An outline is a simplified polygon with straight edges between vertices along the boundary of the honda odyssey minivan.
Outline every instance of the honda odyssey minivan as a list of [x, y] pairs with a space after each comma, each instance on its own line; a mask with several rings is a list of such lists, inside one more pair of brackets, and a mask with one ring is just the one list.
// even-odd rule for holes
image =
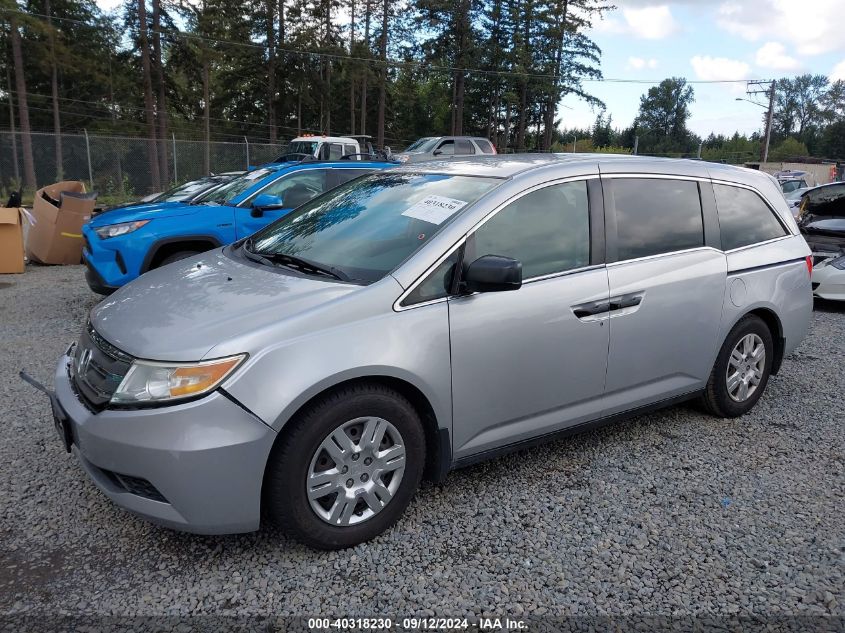
[[144, 274], [94, 307], [79, 339], [59, 361], [51, 403], [61, 439], [97, 485], [114, 503], [160, 524], [196, 533], [227, 533], [257, 530], [262, 513], [312, 547], [345, 548], [377, 536], [399, 519], [423, 477], [441, 481], [450, 470], [515, 449], [684, 400], [696, 399], [714, 416], [733, 417], [747, 413], [763, 395], [768, 379], [806, 335], [812, 309], [810, 252], [774, 180], [758, 172], [708, 163], [633, 157], [521, 155], [409, 165], [359, 178], [311, 200], [248, 238]]

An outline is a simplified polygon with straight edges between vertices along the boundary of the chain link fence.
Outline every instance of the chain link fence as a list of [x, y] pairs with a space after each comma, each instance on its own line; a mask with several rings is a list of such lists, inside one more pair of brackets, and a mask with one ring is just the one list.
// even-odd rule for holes
[[[59, 180], [82, 180], [90, 190], [98, 192], [100, 201], [109, 203], [128, 201], [213, 173], [240, 171], [272, 160], [284, 152], [285, 143], [255, 143], [246, 138], [239, 142], [211, 141], [208, 145], [209, 170], [205, 169], [206, 142], [199, 140], [180, 139], [175, 133], [170, 139], [156, 142], [157, 150], [166, 154], [167, 173], [160, 176], [160, 187], [154, 186], [149, 155], [150, 142], [147, 138], [85, 134], [61, 134], [61, 169], [57, 169], [56, 150], [56, 134], [33, 131], [31, 138], [37, 187], [43, 186]], [[0, 131], [0, 197], [5, 199], [9, 193], [21, 187], [24, 171], [21, 132]]]

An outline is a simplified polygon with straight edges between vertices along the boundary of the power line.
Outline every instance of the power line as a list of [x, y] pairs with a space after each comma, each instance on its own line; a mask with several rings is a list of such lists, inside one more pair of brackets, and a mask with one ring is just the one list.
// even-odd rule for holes
[[[466, 67], [435, 65], [423, 61], [382, 59], [375, 57], [361, 57], [344, 54], [296, 49], [277, 46], [273, 49], [278, 53], [343, 61], [353, 61], [404, 68], [416, 68], [429, 71], [449, 73], [459, 72], [473, 74], [527, 78], [560, 80], [562, 76], [552, 73], [534, 73], [503, 70], [496, 70]], [[268, 48], [266, 44], [251, 42], [240, 42], [210, 37], [178, 30], [165, 30], [148, 28], [149, 32], [166, 37], [178, 37], [245, 48], [259, 49], [263, 51]], [[589, 83], [659, 84], [662, 80], [576, 76], [574, 80]], [[83, 21], [75, 19], [9, 9], [0, 9], [1, 12], [68, 22], [98, 28]], [[724, 84], [747, 83], [747, 79], [724, 79], [720, 80], [687, 80], [687, 84]]]

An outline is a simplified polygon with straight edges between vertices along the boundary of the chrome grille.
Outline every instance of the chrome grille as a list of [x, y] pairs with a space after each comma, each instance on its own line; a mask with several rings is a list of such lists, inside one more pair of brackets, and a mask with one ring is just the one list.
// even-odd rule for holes
[[73, 355], [70, 369], [73, 382], [82, 399], [89, 405], [95, 408], [102, 408], [107, 404], [129, 369], [134, 358], [112, 345], [96, 332], [89, 322], [82, 334]]

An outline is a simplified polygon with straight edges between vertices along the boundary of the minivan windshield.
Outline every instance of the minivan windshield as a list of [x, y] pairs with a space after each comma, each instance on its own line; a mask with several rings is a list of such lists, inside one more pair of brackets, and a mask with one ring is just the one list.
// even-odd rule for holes
[[256, 233], [245, 245], [249, 252], [264, 256], [267, 260], [284, 264], [294, 258], [322, 268], [339, 272], [341, 277], [368, 283], [381, 279], [414, 253], [444, 227], [463, 209], [475, 201], [502, 181], [496, 178], [431, 174], [385, 172], [352, 181], [317, 198]]
[[225, 204], [230, 203], [233, 199], [253, 186], [260, 180], [272, 173], [271, 169], [256, 169], [236, 178], [230, 182], [203, 195], [195, 199], [195, 202], [206, 204]]

